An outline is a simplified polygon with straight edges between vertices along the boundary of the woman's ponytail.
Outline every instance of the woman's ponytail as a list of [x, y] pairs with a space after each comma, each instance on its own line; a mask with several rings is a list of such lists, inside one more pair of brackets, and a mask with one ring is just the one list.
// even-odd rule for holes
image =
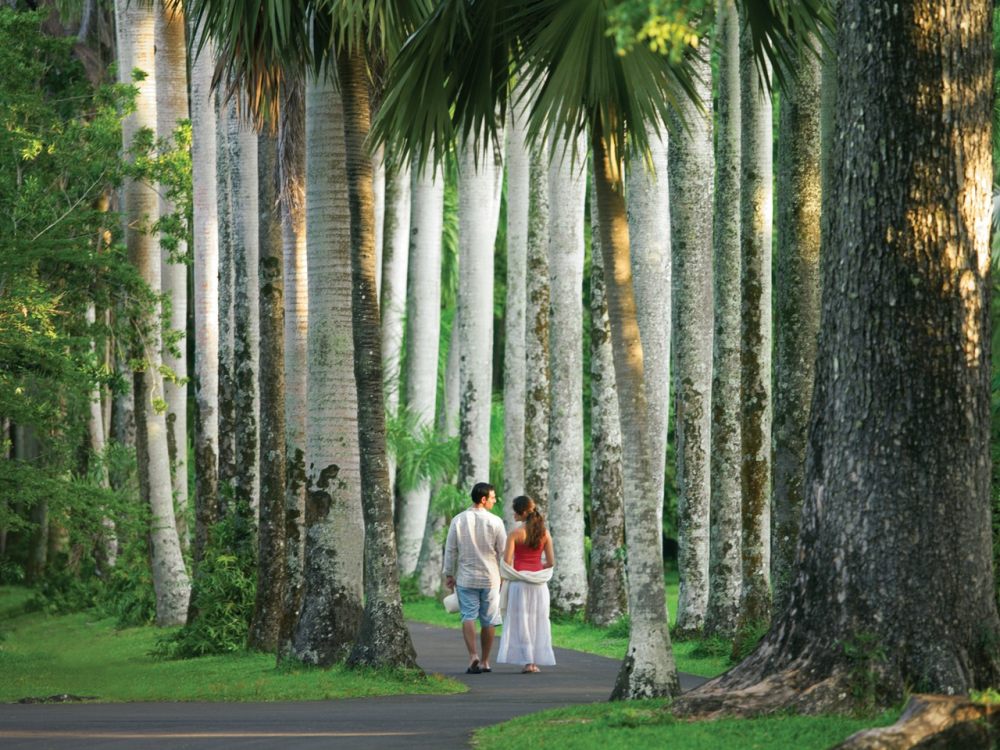
[[513, 499], [513, 509], [516, 513], [524, 515], [525, 519], [524, 526], [526, 533], [525, 546], [534, 549], [540, 548], [546, 533], [546, 528], [543, 515], [539, 512], [535, 503], [530, 497], [523, 495]]

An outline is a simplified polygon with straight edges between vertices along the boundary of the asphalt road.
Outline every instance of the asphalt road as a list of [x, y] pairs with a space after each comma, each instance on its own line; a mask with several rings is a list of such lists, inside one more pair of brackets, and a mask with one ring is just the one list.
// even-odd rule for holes
[[[466, 694], [441, 696], [405, 696], [312, 702], [248, 703], [0, 704], [0, 750], [31, 749], [190, 750], [359, 748], [402, 749], [468, 747], [472, 730], [517, 716], [554, 707], [607, 700], [620, 662], [575, 651], [556, 649], [557, 665], [535, 675], [522, 675], [516, 665], [495, 665], [492, 674], [465, 675], [466, 660], [460, 632], [417, 623], [409, 624], [420, 665], [425, 669], [459, 679], [471, 688]], [[704, 680], [682, 674], [682, 687], [688, 690]]]

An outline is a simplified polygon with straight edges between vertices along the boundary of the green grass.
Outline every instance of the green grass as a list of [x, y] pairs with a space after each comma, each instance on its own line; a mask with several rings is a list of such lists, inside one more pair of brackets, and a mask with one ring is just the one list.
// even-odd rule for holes
[[575, 750], [633, 750], [640, 747], [661, 747], [686, 750], [821, 750], [839, 742], [860, 729], [893, 723], [898, 712], [888, 712], [874, 719], [826, 716], [812, 717], [783, 715], [747, 720], [731, 719], [697, 722], [679, 720], [671, 716], [664, 700], [601, 703], [553, 710], [522, 717], [476, 731], [473, 745], [480, 750], [488, 750], [522, 746], [565, 748]]
[[[627, 628], [615, 626], [606, 629], [594, 627], [583, 622], [582, 617], [551, 622], [554, 646], [601, 655], [620, 660], [624, 658], [628, 642]], [[674, 655], [680, 671], [704, 677], [713, 677], [725, 671], [729, 667], [726, 655], [701, 656], [693, 653], [700, 644], [696, 641], [673, 642]], [[445, 627], [460, 628], [459, 614], [447, 614], [439, 600], [426, 598], [404, 604], [406, 618]], [[672, 627], [678, 594], [678, 581], [676, 572], [667, 573], [667, 601]]]
[[172, 661], [158, 660], [149, 655], [159, 637], [173, 631], [148, 627], [114, 630], [114, 620], [89, 612], [58, 616], [23, 612], [23, 604], [32, 592], [22, 589], [0, 586], [0, 702], [62, 694], [94, 697], [103, 702], [140, 701], [252, 701], [309, 700], [403, 694], [442, 694], [466, 691], [461, 683], [438, 676], [425, 677], [415, 672], [352, 671], [338, 666], [328, 669], [276, 669], [273, 654], [245, 653]]

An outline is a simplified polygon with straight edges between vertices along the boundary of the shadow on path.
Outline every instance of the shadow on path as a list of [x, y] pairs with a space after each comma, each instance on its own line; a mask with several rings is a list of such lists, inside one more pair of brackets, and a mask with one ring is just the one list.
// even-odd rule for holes
[[[23, 748], [145, 750], [220, 750], [224, 748], [302, 750], [338, 748], [431, 749], [468, 747], [472, 730], [528, 713], [573, 704], [607, 700], [620, 664], [617, 660], [556, 648], [557, 665], [537, 674], [521, 674], [519, 665], [495, 665], [491, 674], [468, 675], [460, 631], [411, 622], [409, 626], [422, 668], [461, 680], [471, 688], [466, 694], [439, 696], [400, 696], [329, 701], [266, 703], [173, 703], [0, 705], [0, 747], [7, 750]], [[686, 691], [705, 680], [682, 674], [682, 686]]]

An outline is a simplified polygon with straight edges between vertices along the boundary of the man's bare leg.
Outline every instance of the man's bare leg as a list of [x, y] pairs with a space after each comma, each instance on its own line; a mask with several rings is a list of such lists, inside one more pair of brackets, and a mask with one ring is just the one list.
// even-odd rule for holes
[[486, 627], [482, 627], [481, 632], [482, 654], [481, 666], [487, 668], [491, 668], [490, 656], [495, 634], [495, 626], [490, 626]]
[[473, 662], [479, 658], [476, 649], [475, 620], [462, 621], [463, 636], [469, 655], [469, 661], [470, 667]]

